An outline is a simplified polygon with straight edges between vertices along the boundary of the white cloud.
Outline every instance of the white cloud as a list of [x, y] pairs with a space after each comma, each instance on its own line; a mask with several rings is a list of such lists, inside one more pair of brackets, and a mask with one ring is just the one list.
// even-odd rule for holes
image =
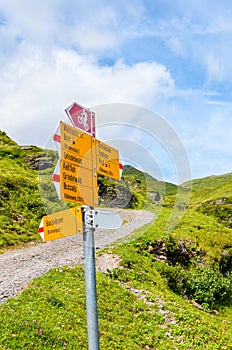
[[20, 143], [33, 143], [41, 145], [41, 141], [47, 138], [49, 128], [56, 124], [57, 120], [62, 118], [62, 112], [71, 102], [76, 101], [87, 107], [96, 104], [115, 102], [123, 102], [148, 105], [161, 96], [165, 99], [170, 93], [174, 85], [172, 78], [165, 66], [154, 62], [148, 63], [144, 62], [128, 65], [118, 60], [114, 66], [99, 66], [93, 57], [81, 55], [74, 51], [53, 49], [50, 53], [42, 51], [36, 47], [28, 46], [22, 42], [17, 57], [13, 57], [9, 63], [0, 74], [0, 92], [1, 100], [0, 107], [1, 123], [0, 128], [6, 131], [10, 130], [12, 136]]
[[[122, 0], [114, 1], [103, 0], [75, 1], [51, 0], [43, 2], [36, 0], [0, 0], [0, 127], [19, 143], [32, 143], [43, 146], [58, 121], [65, 118], [64, 108], [75, 101], [87, 107], [115, 102], [143, 105], [160, 114], [170, 121], [186, 145], [191, 158], [195, 174], [204, 173], [206, 168], [213, 172], [214, 167], [225, 169], [230, 166], [231, 138], [232, 131], [230, 126], [231, 112], [231, 100], [232, 56], [230, 47], [232, 28], [230, 15], [231, 7], [226, 0], [197, 2], [177, 0], [174, 5], [172, 0], [160, 1], [159, 8], [152, 2], [148, 3], [137, 0], [130, 2]], [[197, 153], [202, 160], [197, 168]], [[169, 147], [175, 149], [175, 145], [170, 140]], [[175, 73], [178, 86], [174, 86]], [[139, 123], [139, 118], [134, 120], [134, 124]], [[142, 43], [144, 52], [139, 50]], [[139, 137], [134, 132], [134, 138]], [[104, 62], [111, 62], [108, 66]]]
[[131, 25], [134, 21], [139, 21], [143, 15], [144, 11], [144, 7], [139, 0], [133, 1], [133, 5], [127, 2], [120, 0], [116, 2], [111, 2], [104, 0], [89, 0], [88, 2], [81, 0], [77, 1], [73, 0], [69, 0], [68, 3], [61, 0], [51, 0], [44, 2], [37, 0], [32, 1], [28, 0], [14, 0], [8, 1], [4, 0], [0, 0], [0, 11], [5, 19], [2, 37], [5, 41], [5, 45], [8, 45], [10, 41], [16, 46], [15, 39], [25, 41], [31, 44], [35, 43], [49, 50], [50, 45], [54, 45], [65, 48], [74, 48], [83, 53], [88, 53], [101, 54], [109, 52], [117, 52], [122, 42], [125, 38], [124, 33], [127, 27]]
[[[231, 172], [231, 163], [232, 145], [231, 141], [232, 129], [231, 118], [232, 108], [231, 104], [207, 104], [202, 97], [205, 94], [193, 93], [188, 96], [182, 96], [181, 105], [177, 106], [176, 110], [172, 111], [172, 124], [175, 128], [186, 149], [190, 161], [192, 172], [194, 178], [215, 174], [220, 174], [228, 172]], [[207, 95], [215, 95], [210, 93]], [[168, 111], [165, 116], [168, 116]]]
[[48, 42], [58, 28], [59, 23], [55, 19], [57, 5], [55, 5], [59, 3], [54, 0], [47, 1], [42, 4], [38, 1], [33, 1], [23, 0], [19, 1], [15, 0], [10, 1], [0, 0], [0, 10], [3, 15], [5, 19], [5, 26], [7, 30], [9, 38], [20, 38], [23, 40], [31, 41], [29, 40], [39, 41], [42, 43]]

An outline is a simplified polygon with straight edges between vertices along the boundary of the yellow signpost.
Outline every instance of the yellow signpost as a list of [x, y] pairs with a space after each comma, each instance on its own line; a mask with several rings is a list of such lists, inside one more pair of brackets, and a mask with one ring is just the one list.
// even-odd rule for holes
[[69, 202], [83, 205], [87, 205], [95, 207], [98, 203], [97, 184], [97, 173], [120, 181], [119, 160], [119, 152], [114, 148], [97, 139], [89, 134], [83, 131], [73, 127], [63, 122], [60, 122], [60, 136], [61, 150], [60, 173], [60, 198]]
[[60, 144], [59, 153], [61, 158], [56, 167], [53, 177], [53, 181], [56, 182], [56, 188], [60, 198], [68, 202], [82, 205], [81, 209], [77, 207], [65, 210], [45, 216], [42, 219], [38, 230], [43, 240], [48, 241], [74, 235], [78, 233], [83, 233], [84, 251], [85, 278], [86, 284], [86, 302], [88, 333], [88, 346], [89, 350], [99, 350], [98, 323], [96, 289], [96, 285], [94, 247], [94, 231], [96, 227], [105, 228], [119, 228], [122, 223], [120, 216], [116, 213], [103, 212], [94, 209], [98, 203], [97, 173], [112, 178], [116, 180], [120, 180], [119, 152], [114, 148], [97, 139], [89, 133], [82, 130], [90, 130], [95, 136], [95, 123], [91, 112], [75, 103], [66, 110], [75, 126], [81, 127], [81, 130], [71, 126], [63, 122], [60, 122], [60, 134], [54, 135], [54, 141]]
[[87, 204], [94, 207], [98, 204], [97, 181], [96, 174], [91, 170], [78, 166], [74, 163], [69, 162], [61, 159], [60, 174], [60, 181], [61, 199], [74, 203], [79, 204], [83, 204], [81, 205]]
[[79, 233], [83, 233], [82, 213], [80, 208], [71, 208], [66, 210], [65, 210], [54, 213], [43, 217], [40, 226], [38, 230], [40, 234], [44, 241], [49, 241], [65, 237], [74, 235]]
[[94, 160], [92, 148], [93, 141], [93, 137], [89, 134], [75, 128], [63, 122], [60, 122], [61, 144], [60, 178], [60, 198], [66, 201], [82, 205], [86, 204], [94, 207], [98, 204], [97, 181], [96, 170], [94, 173]]
[[120, 179], [119, 162], [119, 151], [114, 148], [108, 145], [103, 142], [96, 139], [95, 153], [96, 155], [96, 163], [97, 173], [114, 179], [119, 181]]
[[61, 144], [61, 159], [69, 161], [79, 166], [92, 170], [92, 141], [93, 137], [90, 135], [71, 126], [63, 122], [60, 122]]

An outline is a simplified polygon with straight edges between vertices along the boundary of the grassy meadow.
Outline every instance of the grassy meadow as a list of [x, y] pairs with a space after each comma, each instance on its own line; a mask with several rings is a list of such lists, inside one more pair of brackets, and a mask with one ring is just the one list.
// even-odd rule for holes
[[[190, 202], [176, 204], [175, 197], [177, 189], [175, 185], [162, 184], [162, 188], [167, 187], [164, 200], [154, 203], [147, 198], [145, 191], [157, 192], [157, 180], [144, 176], [130, 166], [124, 174], [125, 182], [121, 186], [131, 191], [132, 204], [136, 207], [144, 206], [158, 215], [155, 221], [132, 233], [125, 239], [121, 240], [99, 252], [98, 256], [105, 254], [110, 257], [120, 257], [120, 264], [112, 270], [108, 269], [106, 273], [97, 272], [97, 284], [100, 348], [109, 350], [122, 349], [184, 349], [188, 350], [203, 349], [232, 349], [232, 235], [231, 214], [232, 192], [232, 174], [209, 177], [192, 181], [181, 186], [183, 193], [192, 187]], [[87, 349], [87, 335], [84, 274], [83, 266], [72, 267], [54, 268], [43, 276], [32, 281], [23, 293], [16, 298], [11, 298], [0, 306], [0, 350], [24, 349], [28, 350], [37, 349]], [[43, 154], [50, 159], [54, 156], [36, 148], [28, 150], [19, 147], [2, 132], [0, 136], [0, 199], [1, 203], [0, 220], [0, 235], [2, 251], [26, 242], [39, 241], [37, 230], [41, 218], [50, 199], [55, 195], [51, 185], [47, 180], [52, 170], [42, 170], [43, 190], [48, 193], [43, 206], [38, 189], [38, 172], [29, 166], [28, 159], [34, 158]], [[167, 224], [174, 209], [179, 211], [179, 220], [172, 230], [167, 229]], [[116, 185], [104, 179], [102, 187], [103, 192], [109, 185], [112, 196]], [[50, 210], [58, 209], [58, 204], [54, 200]]]

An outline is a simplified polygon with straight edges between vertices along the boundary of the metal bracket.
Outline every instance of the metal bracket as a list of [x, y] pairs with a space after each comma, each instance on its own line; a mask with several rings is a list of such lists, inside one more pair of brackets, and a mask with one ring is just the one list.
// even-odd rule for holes
[[94, 217], [94, 209], [91, 208], [91, 207], [83, 205], [81, 208], [82, 210], [83, 222], [86, 228], [90, 228], [91, 229], [95, 228]]
[[118, 213], [100, 210], [93, 209], [92, 207], [86, 206], [82, 206], [82, 208], [83, 222], [86, 228], [93, 229], [97, 228], [97, 227], [101, 229], [117, 229], [121, 227], [122, 223], [121, 217]]

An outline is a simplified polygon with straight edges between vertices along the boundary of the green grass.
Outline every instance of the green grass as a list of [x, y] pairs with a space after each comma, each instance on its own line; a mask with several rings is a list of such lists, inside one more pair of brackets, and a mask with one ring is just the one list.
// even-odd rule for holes
[[232, 196], [232, 173], [222, 175], [218, 176], [212, 176], [200, 179], [190, 181], [182, 185], [183, 188], [187, 188], [191, 183], [192, 187], [191, 204], [195, 206], [201, 205], [202, 203], [228, 197], [231, 198]]
[[159, 192], [161, 196], [162, 195], [166, 195], [175, 194], [177, 190], [177, 186], [171, 183], [162, 181], [159, 181], [153, 177], [149, 174], [141, 171], [131, 166], [127, 165], [126, 164], [123, 171], [122, 176], [125, 180], [136, 181], [134, 182], [140, 181], [143, 186], [145, 187], [146, 191], [151, 192]]
[[[117, 254], [122, 258], [120, 266], [107, 274], [97, 272], [97, 285], [99, 320], [100, 345], [102, 349], [212, 349], [230, 349], [232, 345], [232, 308], [230, 304], [218, 306], [218, 315], [208, 313], [195, 307], [187, 300], [172, 291], [162, 273], [164, 266], [168, 267], [167, 263], [154, 260], [154, 248], [156, 243], [162, 240], [167, 240], [170, 236], [170, 232], [165, 232], [165, 226], [171, 211], [164, 209], [155, 223], [136, 231], [130, 238], [128, 242], [124, 240], [118, 242], [114, 248], [106, 248], [101, 254], [105, 252]], [[30, 283], [29, 287], [16, 299], [10, 299], [0, 307], [1, 335], [0, 348], [5, 349], [87, 349], [87, 332], [85, 308], [85, 297], [84, 274], [82, 267], [54, 269]], [[203, 214], [193, 213], [189, 209], [184, 219], [172, 233], [174, 238], [189, 240], [193, 245], [197, 244], [204, 249], [204, 264], [210, 265], [221, 257], [221, 250], [224, 245], [231, 241], [231, 230], [214, 221], [205, 223], [201, 230], [197, 230], [199, 237], [194, 232], [195, 226], [202, 222]], [[215, 248], [212, 253], [211, 248], [216, 246], [217, 237], [210, 234], [211, 228], [221, 228], [219, 248]], [[197, 262], [191, 262], [195, 268]], [[186, 271], [191, 271], [191, 264]]]
[[[229, 324], [231, 320], [225, 315], [217, 316], [206, 314], [194, 308], [187, 302], [170, 292], [156, 273], [143, 263], [136, 273], [146, 275], [149, 279], [134, 283], [138, 289], [149, 291], [149, 294], [145, 294], [149, 305], [139, 299], [131, 292], [104, 274], [98, 274], [97, 283], [100, 343], [101, 349], [183, 349], [191, 347], [198, 349], [229, 349], [231, 345], [231, 330]], [[1, 339], [0, 343], [3, 349], [87, 349], [87, 332], [85, 310], [84, 276], [82, 267], [56, 269], [51, 271], [43, 277], [36, 280], [30, 286], [17, 300], [11, 299], [1, 307]], [[135, 277], [133, 273], [133, 278], [129, 275], [126, 281], [128, 285], [132, 284]]]
[[189, 206], [200, 211], [209, 216], [216, 217], [218, 221], [228, 227], [232, 227], [232, 173], [230, 173], [217, 176], [212, 176], [200, 179], [193, 180], [182, 185], [185, 189], [192, 183], [192, 191]]
[[17, 161], [12, 160], [10, 168], [8, 160], [0, 160], [0, 203], [1, 207], [0, 212], [0, 246], [2, 247], [29, 241], [37, 238], [38, 239], [36, 230], [38, 223], [38, 217], [42, 216], [44, 212], [38, 190], [38, 181], [32, 170], [23, 168], [15, 162]]
[[[128, 166], [124, 173], [125, 182], [117, 188], [115, 183], [102, 179], [102, 191], [119, 192], [123, 194], [131, 192], [131, 205], [138, 208], [145, 206], [156, 213], [158, 220], [131, 234], [128, 238], [118, 241], [115, 246], [101, 251], [119, 255], [122, 259], [119, 267], [105, 274], [97, 272], [97, 284], [100, 340], [101, 349], [179, 349], [232, 349], [232, 276], [231, 272], [232, 264], [232, 174], [197, 179], [185, 184], [178, 188], [173, 184], [160, 183], [149, 175]], [[66, 267], [55, 269], [30, 283], [28, 287], [18, 298], [10, 299], [0, 307], [0, 350], [27, 349], [87, 349], [87, 329], [86, 322], [84, 272], [82, 267]], [[38, 173], [29, 167], [27, 161], [38, 157], [43, 151], [35, 147], [26, 150], [21, 148], [4, 133], [0, 131], [0, 247], [9, 247], [39, 239], [37, 229], [42, 216], [46, 213], [62, 210], [65, 204], [58, 200], [51, 180], [52, 168], [40, 171], [39, 183], [41, 192], [38, 191]], [[156, 192], [166, 190], [165, 201], [156, 206], [148, 206], [146, 191]], [[166, 260], [159, 259], [159, 248], [163, 246]], [[193, 306], [192, 301], [201, 304], [202, 310]], [[53, 153], [48, 156], [55, 161], [56, 155]], [[188, 201], [192, 185], [191, 201]], [[172, 230], [168, 229], [173, 221]], [[40, 195], [44, 198], [42, 205]]]
[[[58, 158], [57, 152], [50, 150], [44, 150], [35, 146], [21, 147], [7, 136], [4, 132], [0, 131], [0, 253], [7, 249], [33, 241], [37, 242], [42, 241], [37, 231], [42, 217], [45, 215], [63, 210], [73, 206], [73, 204], [60, 201], [52, 181], [52, 174]], [[103, 177], [99, 176], [98, 180], [99, 184], [99, 196], [101, 204], [105, 205], [109, 204], [113, 206], [121, 201], [130, 208], [139, 208], [143, 207], [146, 201], [146, 195], [144, 195], [144, 186], [141, 184], [134, 190], [132, 181], [127, 183], [111, 181]], [[47, 168], [43, 169], [39, 169], [42, 161], [46, 161]], [[125, 197], [128, 197], [128, 201], [123, 201]]]

